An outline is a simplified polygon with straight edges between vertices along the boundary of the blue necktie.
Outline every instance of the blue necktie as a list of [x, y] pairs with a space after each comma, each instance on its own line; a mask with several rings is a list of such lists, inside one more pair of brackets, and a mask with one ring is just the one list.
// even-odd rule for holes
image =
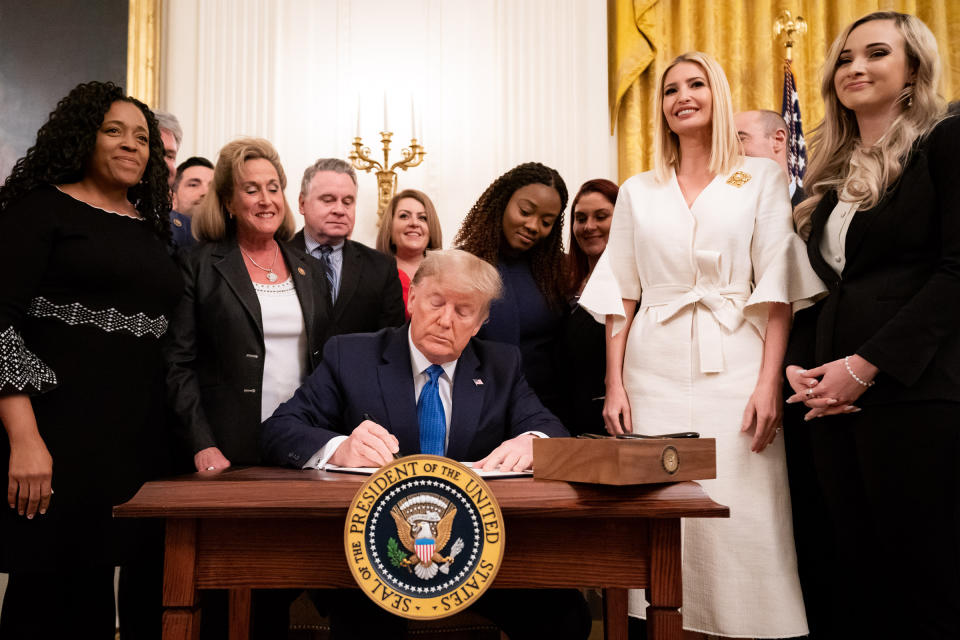
[[423, 386], [417, 405], [417, 409], [420, 434], [420, 445], [421, 453], [441, 456], [444, 455], [446, 430], [445, 414], [439, 393], [438, 377], [443, 373], [443, 368], [439, 365], [433, 364], [426, 369], [426, 373], [431, 379]]
[[323, 267], [330, 286], [331, 301], [335, 304], [336, 298], [336, 277], [330, 255], [334, 249], [329, 245], [319, 245], [316, 250], [321, 254], [318, 257]]

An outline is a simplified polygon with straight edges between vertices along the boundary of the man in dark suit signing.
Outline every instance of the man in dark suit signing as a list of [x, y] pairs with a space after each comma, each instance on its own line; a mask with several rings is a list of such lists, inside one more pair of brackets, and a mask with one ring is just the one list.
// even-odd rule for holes
[[395, 260], [348, 238], [354, 229], [357, 191], [356, 173], [349, 163], [335, 158], [322, 158], [306, 169], [303, 176], [299, 201], [299, 211], [304, 216], [305, 226], [291, 241], [293, 245], [321, 261], [328, 278], [333, 305], [329, 336], [350, 333], [377, 331], [382, 328], [401, 325], [405, 318], [402, 292]]
[[[328, 462], [343, 466], [378, 466], [390, 462], [395, 454], [427, 453], [476, 462], [483, 469], [522, 470], [532, 467], [532, 442], [535, 437], [568, 436], [566, 429], [542, 404], [527, 384], [522, 372], [519, 350], [515, 346], [474, 339], [502, 285], [496, 269], [479, 258], [460, 250], [429, 252], [414, 277], [409, 292], [410, 324], [369, 334], [332, 337], [325, 346], [322, 363], [295, 394], [262, 424], [260, 442], [267, 461], [300, 468], [321, 468]], [[489, 590], [472, 609], [491, 619], [514, 640], [529, 638], [587, 638], [591, 623], [582, 596], [576, 590]], [[401, 637], [405, 620], [389, 615], [357, 592], [338, 591], [331, 609], [332, 638]]]

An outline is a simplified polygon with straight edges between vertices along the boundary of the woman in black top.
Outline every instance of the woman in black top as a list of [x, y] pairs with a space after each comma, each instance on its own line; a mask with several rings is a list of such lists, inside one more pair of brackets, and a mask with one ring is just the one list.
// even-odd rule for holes
[[148, 108], [111, 83], [82, 83], [61, 101], [0, 190], [0, 272], [7, 274], [0, 295], [0, 417], [7, 437], [0, 437], [0, 457], [7, 466], [9, 508], [0, 510], [0, 570], [10, 573], [0, 621], [0, 636], [7, 638], [71, 637], [79, 628], [92, 637], [113, 638], [115, 622], [113, 584], [114, 564], [122, 563], [132, 540], [119, 534], [122, 525], [111, 520], [111, 507], [130, 498], [159, 468], [163, 442], [164, 367], [159, 344], [183, 284], [168, 252], [170, 204], [162, 142], [156, 120]]
[[[960, 492], [960, 207], [959, 120], [946, 117], [944, 102], [936, 95], [939, 61], [934, 36], [917, 17], [881, 11], [859, 19], [843, 31], [828, 52], [822, 88], [826, 117], [818, 129], [805, 187], [812, 195], [795, 210], [799, 230], [809, 233], [808, 252], [812, 266], [831, 291], [814, 313], [798, 315], [790, 352], [796, 357], [786, 371], [795, 394], [788, 401], [804, 401], [809, 409], [814, 462], [832, 520], [837, 562], [831, 575], [834, 592], [831, 637], [960, 638]], [[882, 608], [891, 597], [899, 601], [894, 608]]]
[[560, 343], [559, 363], [562, 368], [568, 406], [565, 415], [560, 416], [573, 435], [587, 432], [606, 435], [602, 413], [605, 390], [605, 328], [578, 304], [579, 297], [593, 269], [607, 245], [618, 188], [614, 182], [604, 179], [595, 179], [584, 182], [571, 204], [570, 249], [566, 257], [570, 312], [565, 321]]

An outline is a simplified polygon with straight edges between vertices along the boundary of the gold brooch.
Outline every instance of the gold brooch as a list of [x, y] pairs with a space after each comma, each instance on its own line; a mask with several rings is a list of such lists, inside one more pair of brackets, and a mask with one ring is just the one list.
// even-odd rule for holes
[[303, 267], [298, 267], [298, 272], [301, 276], [305, 276], [306, 274], [305, 269], [304, 271]]
[[727, 179], [726, 183], [738, 188], [741, 187], [749, 181], [753, 177], [750, 175], [743, 171], [738, 170]]
[[173, 223], [176, 227], [181, 227], [183, 226], [181, 221], [178, 219], [174, 218]]

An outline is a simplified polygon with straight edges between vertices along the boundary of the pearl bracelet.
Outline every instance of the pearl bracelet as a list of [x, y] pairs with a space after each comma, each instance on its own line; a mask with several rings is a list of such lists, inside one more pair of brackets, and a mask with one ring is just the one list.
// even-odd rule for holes
[[870, 387], [874, 385], [874, 381], [867, 382], [862, 379], [854, 373], [849, 363], [849, 356], [844, 357], [844, 363], [847, 371], [850, 376], [859, 384], [865, 387]]

